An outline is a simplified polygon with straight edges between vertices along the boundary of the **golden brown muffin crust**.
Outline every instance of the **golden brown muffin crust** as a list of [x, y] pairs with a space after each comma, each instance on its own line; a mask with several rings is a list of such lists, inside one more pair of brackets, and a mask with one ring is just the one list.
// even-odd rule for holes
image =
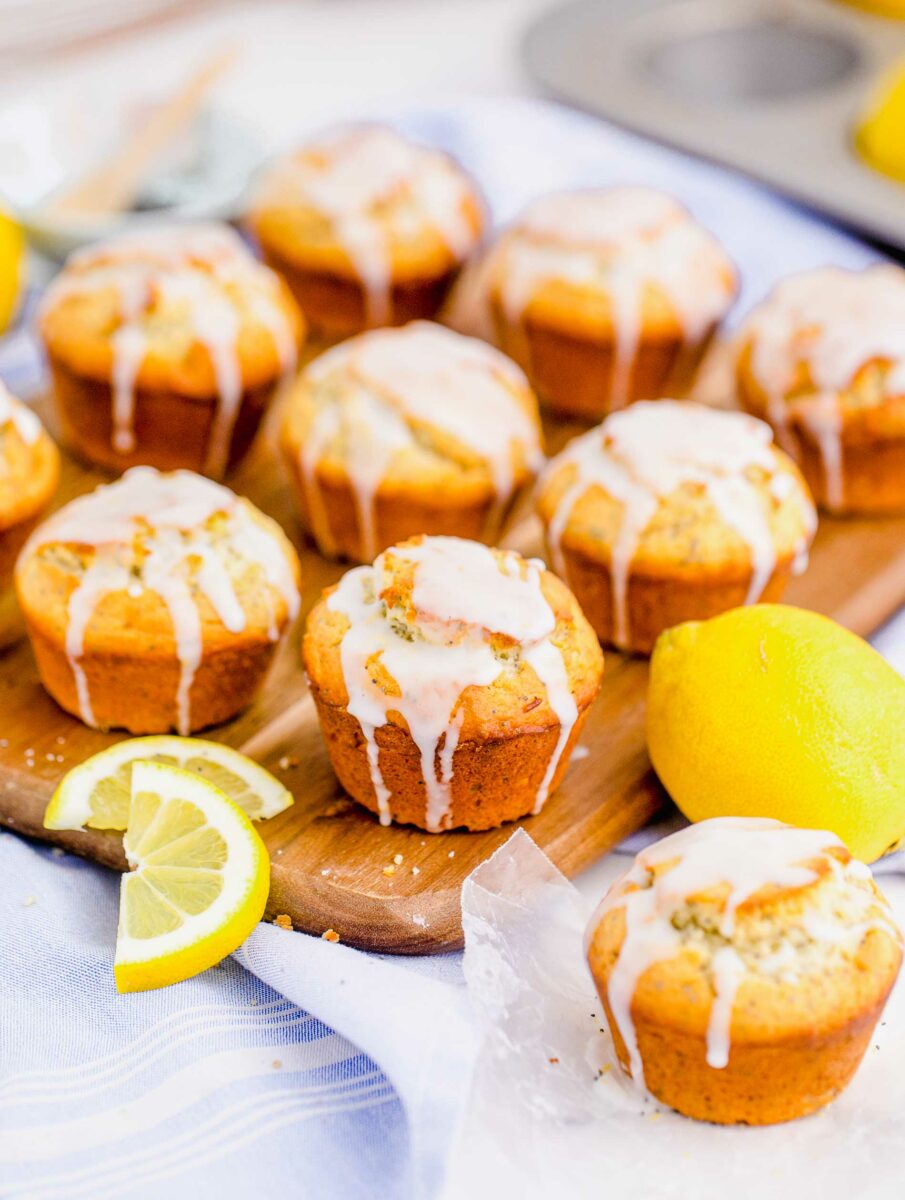
[[902, 939], [887, 904], [869, 874], [833, 835], [784, 827], [776, 821], [707, 820], [642, 852], [622, 881], [614, 885], [588, 927], [588, 961], [611, 1026], [621, 1066], [656, 1097], [689, 1116], [720, 1122], [764, 1124], [799, 1117], [825, 1104], [845, 1086], [859, 1062], [902, 963]]
[[[529, 664], [517, 658], [487, 687], [469, 687], [461, 700], [465, 715], [459, 741], [490, 741], [511, 736], [518, 731], [540, 732], [559, 722], [550, 706], [546, 689]], [[598, 690], [603, 658], [596, 638], [566, 584], [547, 571], [541, 577], [541, 591], [555, 613], [556, 628], [550, 639], [562, 655], [566, 671], [578, 708], [589, 706]], [[345, 614], [329, 609], [328, 602], [336, 587], [328, 589], [308, 617], [303, 643], [304, 670], [326, 704], [344, 708], [349, 699], [341, 661], [341, 645], [351, 625]], [[384, 598], [389, 609], [406, 613], [411, 622], [416, 616], [405, 604], [412, 587], [412, 563], [402, 561], [397, 566], [398, 576]], [[397, 684], [377, 663], [382, 688], [392, 697]], [[394, 710], [388, 711], [388, 723], [406, 731], [406, 719]], [[494, 645], [502, 657], [512, 650], [512, 644], [499, 634]]]
[[214, 398], [222, 388], [217, 355], [228, 354], [235, 362], [242, 387], [253, 388], [280, 378], [289, 352], [296, 353], [305, 333], [302, 317], [286, 285], [271, 270], [256, 262], [235, 234], [225, 227], [203, 226], [163, 231], [102, 244], [74, 255], [47, 293], [40, 318], [40, 331], [51, 358], [81, 377], [110, 382], [118, 353], [116, 336], [127, 324], [141, 340], [141, 354], [132, 385], [137, 390], [173, 392], [187, 397]]
[[[449, 156], [405, 141], [382, 126], [358, 126], [315, 141], [273, 167], [265, 177], [249, 214], [249, 224], [265, 249], [293, 267], [316, 274], [359, 280], [362, 272], [343, 229], [348, 217], [368, 226], [378, 238], [392, 280], [407, 284], [444, 276], [459, 264], [479, 239], [484, 225], [483, 203], [475, 185]], [[440, 223], [419, 182], [426, 178], [443, 188], [442, 205], [453, 214], [449, 221]], [[446, 232], [450, 224], [457, 227], [456, 245]]]
[[289, 541], [275, 523], [228, 490], [187, 471], [165, 475], [143, 466], [132, 470], [119, 481], [73, 501], [35, 531], [16, 564], [16, 587], [44, 685], [61, 705], [95, 727], [124, 727], [134, 732], [159, 732], [175, 726], [182, 734], [233, 715], [250, 699], [273, 655], [279, 637], [298, 608], [299, 563]]
[[45, 509], [56, 489], [59, 476], [59, 452], [35, 415], [0, 384], [0, 533], [33, 519]]
[[[503, 514], [542, 462], [541, 435], [536, 400], [521, 372], [493, 348], [428, 322], [415, 322], [399, 330], [382, 330], [359, 335], [315, 360], [300, 377], [289, 397], [281, 431], [281, 446], [298, 488], [300, 510], [321, 551], [371, 561], [384, 546], [417, 533], [471, 534], [490, 541], [497, 536]], [[386, 538], [391, 529], [402, 536]]]

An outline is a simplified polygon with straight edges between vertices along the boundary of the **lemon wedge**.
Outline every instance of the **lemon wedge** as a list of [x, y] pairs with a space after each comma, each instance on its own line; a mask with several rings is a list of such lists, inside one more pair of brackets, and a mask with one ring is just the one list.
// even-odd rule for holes
[[260, 765], [231, 748], [208, 740], [161, 735], [124, 740], [93, 756], [69, 772], [57, 788], [45, 813], [44, 824], [47, 829], [77, 829], [90, 828], [124, 830], [128, 824], [133, 764], [137, 761], [154, 761], [181, 767], [202, 777], [220, 789], [253, 820], [270, 818], [294, 803], [292, 795], [282, 784]]
[[270, 868], [268, 851], [246, 815], [213, 783], [193, 772], [160, 762], [134, 762], [131, 773], [132, 793], [124, 847], [131, 870], [122, 877], [114, 973], [119, 992], [147, 990], [180, 982], [221, 961], [246, 939], [263, 915], [269, 890]]

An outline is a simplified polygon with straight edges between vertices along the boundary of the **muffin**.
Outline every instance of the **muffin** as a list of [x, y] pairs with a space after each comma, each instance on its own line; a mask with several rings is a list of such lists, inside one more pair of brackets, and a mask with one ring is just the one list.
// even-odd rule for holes
[[456, 274], [480, 238], [484, 224], [483, 201], [474, 183], [448, 155], [406, 140], [387, 127], [364, 124], [323, 135], [276, 164], [264, 177], [247, 218], [266, 261], [285, 278], [313, 328], [323, 337], [339, 338], [375, 327], [398, 324], [436, 314]]
[[804, 1116], [824, 1106], [846, 1087], [862, 1058], [902, 963], [902, 940], [886, 901], [873, 882], [869, 868], [855, 860], [832, 833], [790, 827], [769, 819], [719, 818], [691, 826], [642, 851], [624, 876], [610, 889], [588, 927], [587, 954], [621, 1066], [639, 1088], [688, 1117], [719, 1123], [771, 1124]]
[[381, 549], [419, 533], [456, 535], [494, 540], [513, 501], [543, 461], [536, 400], [522, 372], [494, 348], [427, 322], [414, 322], [405, 327], [361, 334], [320, 356], [302, 374], [291, 392], [282, 425], [281, 444], [296, 490], [302, 519], [322, 553], [370, 563]]
[[335, 588], [328, 590], [309, 616], [303, 642], [303, 660], [331, 761], [344, 790], [388, 824], [393, 820], [434, 832], [452, 828], [487, 829], [538, 811], [560, 782], [600, 683], [604, 662], [595, 638], [570, 591], [537, 561], [454, 537], [417, 537], [384, 551], [372, 565], [351, 569]]
[[558, 415], [594, 420], [633, 401], [673, 394], [686, 390], [716, 328], [733, 302], [736, 291], [736, 272], [721, 246], [676, 200], [657, 191], [633, 186], [548, 195], [535, 201], [460, 282], [445, 319], [460, 331], [490, 338], [523, 367], [547, 407]]
[[747, 410], [771, 422], [780, 444], [797, 459], [820, 506], [837, 514], [905, 512], [905, 270], [887, 263], [858, 272], [826, 268], [786, 279], [750, 317], [740, 332], [737, 380], [739, 400]]
[[164, 475], [147, 466], [130, 469], [120, 480], [72, 501], [33, 532], [16, 565], [16, 587], [44, 687], [62, 707], [95, 728], [123, 728], [138, 735], [176, 730], [184, 735], [232, 717], [253, 698], [272, 659], [279, 637], [299, 609], [299, 565], [294, 551], [277, 524], [225, 487], [185, 470]]
[[693, 403], [662, 400], [635, 404], [573, 441], [549, 464], [538, 488], [537, 509], [544, 525], [552, 567], [569, 583], [600, 639], [630, 652], [649, 653], [660, 631], [684, 621], [709, 617], [742, 604], [779, 599], [790, 575], [804, 570], [817, 519], [806, 485], [794, 463], [773, 444], [769, 426], [745, 414], [713, 409]]
[[58, 451], [37, 417], [28, 407], [12, 396], [0, 381], [0, 648], [7, 646], [22, 631], [13, 588], [13, 573], [16, 557], [34, 526], [49, 505], [58, 484], [60, 464]]
[[218, 478], [246, 452], [279, 380], [293, 368], [304, 325], [291, 295], [275, 274], [255, 260], [237, 235], [224, 225], [175, 226], [121, 237], [75, 252], [47, 292], [40, 315], [40, 330], [50, 363], [61, 426], [71, 449], [88, 461], [117, 473], [138, 463], [163, 469], [190, 468]]

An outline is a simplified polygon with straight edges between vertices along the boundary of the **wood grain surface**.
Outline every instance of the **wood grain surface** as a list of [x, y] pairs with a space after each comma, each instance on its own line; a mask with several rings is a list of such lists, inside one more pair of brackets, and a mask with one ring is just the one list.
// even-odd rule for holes
[[[227, 482], [279, 520], [299, 547], [304, 573], [303, 615], [280, 652], [260, 698], [235, 721], [204, 734], [243, 750], [277, 774], [296, 796], [293, 808], [258, 826], [273, 858], [269, 914], [289, 914], [296, 928], [318, 934], [332, 927], [348, 944], [385, 952], [417, 954], [451, 949], [461, 945], [460, 888], [465, 876], [509, 838], [514, 826], [482, 833], [453, 831], [434, 836], [412, 828], [380, 826], [373, 816], [344, 797], [332, 772], [298, 660], [302, 618], [326, 586], [338, 578], [345, 567], [324, 561], [300, 535], [284, 471], [273, 453], [273, 416], [245, 463]], [[604, 682], [581, 741], [584, 753], [574, 758], [564, 782], [539, 815], [520, 822], [565, 874], [574, 875], [648, 820], [665, 801], [646, 756], [643, 725], [647, 662], [607, 652]], [[41, 688], [27, 641], [0, 656], [0, 822], [21, 833], [50, 840], [116, 869], [124, 866], [120, 836], [101, 832], [47, 832], [42, 827], [43, 810], [57, 782], [69, 768], [122, 736], [95, 732], [60, 710]], [[844, 521], [823, 519], [808, 571], [791, 586], [786, 600], [829, 614], [862, 635], [870, 634], [905, 601], [905, 519]], [[516, 513], [503, 543], [528, 553], [541, 553], [540, 528], [526, 501]], [[104, 477], [67, 459], [57, 503], [94, 487]], [[547, 430], [549, 451], [559, 449], [577, 430], [560, 424]]]

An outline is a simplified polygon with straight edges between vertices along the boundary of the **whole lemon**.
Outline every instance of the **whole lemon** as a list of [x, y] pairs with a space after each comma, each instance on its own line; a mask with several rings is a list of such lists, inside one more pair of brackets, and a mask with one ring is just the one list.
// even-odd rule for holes
[[24, 237], [20, 226], [0, 207], [0, 334], [11, 324], [17, 306], [21, 288], [24, 253]]
[[662, 633], [652, 655], [647, 716], [648, 745], [654, 768], [678, 807], [692, 821], [721, 816], [769, 816], [798, 826], [833, 830], [857, 857], [870, 862], [905, 840], [905, 680], [867, 643], [828, 618], [789, 606], [764, 604], [734, 610], [703, 622], [689, 622]]

